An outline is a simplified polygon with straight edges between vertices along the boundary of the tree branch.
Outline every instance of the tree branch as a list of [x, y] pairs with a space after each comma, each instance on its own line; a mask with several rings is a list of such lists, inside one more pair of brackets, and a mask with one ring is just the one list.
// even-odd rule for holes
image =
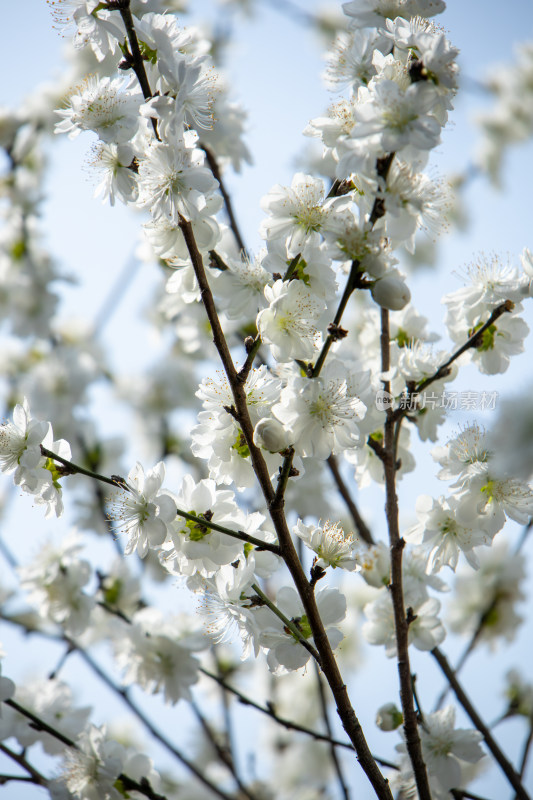
[[503, 753], [487, 727], [465, 693], [448, 661], [443, 653], [437, 647], [430, 651], [450, 684], [458, 700], [476, 728], [482, 735], [489, 750], [501, 768], [516, 793], [517, 800], [531, 800], [521, 782], [520, 777], [515, 771], [512, 765]]
[[282, 557], [289, 570], [301, 599], [312, 632], [315, 645], [320, 657], [320, 664], [335, 698], [338, 712], [344, 727], [357, 752], [360, 763], [380, 800], [393, 800], [390, 788], [373, 758], [349, 698], [346, 687], [334, 656], [317, 606], [313, 588], [307, 579], [291, 538], [284, 512], [284, 498], [276, 496], [270, 480], [269, 471], [262, 453], [253, 440], [253, 428], [249, 413], [243, 384], [239, 379], [225, 339], [205, 272], [202, 257], [198, 249], [190, 223], [180, 215], [179, 224], [183, 234], [200, 289], [201, 295], [212, 330], [214, 342], [225, 370], [234, 398], [236, 415], [250, 452], [251, 461], [277, 534]]
[[221, 532], [231, 537], [250, 544], [254, 545], [258, 550], [262, 551], [267, 550], [279, 556], [282, 554], [278, 545], [263, 541], [242, 531], [235, 531], [212, 521], [206, 519], [202, 516], [195, 515], [187, 512], [181, 509], [177, 509], [177, 514], [182, 517], [197, 524], [197, 525]]
[[215, 156], [212, 150], [204, 143], [200, 141], [199, 146], [204, 152], [209, 166], [214, 177], [218, 181], [219, 186], [224, 202], [231, 229], [234, 235], [238, 247], [241, 254], [246, 254], [247, 252], [243, 239], [240, 232], [233, 208], [230, 196], [227, 191]]
[[[386, 501], [386, 514], [390, 546], [391, 576], [390, 590], [394, 614], [397, 654], [397, 661], [400, 684], [400, 694], [404, 720], [404, 730], [406, 745], [413, 769], [420, 800], [432, 800], [426, 766], [423, 758], [421, 742], [418, 730], [418, 721], [414, 701], [408, 648], [409, 644], [409, 624], [404, 603], [402, 558], [405, 541], [400, 537], [398, 501], [396, 489], [396, 451], [395, 422], [392, 409], [387, 407], [384, 431], [384, 448], [381, 456], [385, 477]], [[386, 374], [390, 368], [390, 345], [389, 314], [388, 310], [381, 308], [381, 369]], [[390, 394], [390, 381], [384, 381], [384, 390]]]
[[371, 533], [365, 522], [359, 512], [355, 503], [352, 498], [339, 470], [337, 460], [332, 453], [327, 459], [327, 463], [340, 493], [351, 515], [358, 534], [367, 544], [372, 545], [374, 541]]
[[247, 800], [259, 800], [257, 796], [248, 789], [243, 783], [236, 770], [234, 762], [229, 751], [223, 746], [218, 741], [215, 733], [205, 718], [198, 705], [193, 700], [189, 700], [194, 713], [208, 740], [215, 751], [219, 760], [231, 773], [243, 797], [247, 798]]
[[[275, 712], [273, 705], [269, 703], [267, 708], [261, 705], [235, 688], [231, 686], [221, 677], [201, 667], [200, 672], [215, 681], [225, 689], [236, 697], [242, 705], [249, 706], [268, 716], [283, 727], [287, 729], [303, 733], [313, 738], [318, 741], [323, 741], [354, 752], [354, 748], [353, 744], [325, 735], [282, 717]], [[391, 762], [373, 755], [376, 762], [387, 768], [397, 770], [398, 766]]]
[[[464, 344], [453, 353], [451, 357], [438, 368], [434, 375], [424, 380], [414, 388], [415, 393], [419, 393], [424, 390], [433, 383], [449, 374], [449, 368], [463, 353], [472, 348], [477, 348], [482, 341], [484, 332], [503, 314], [513, 311], [514, 304], [511, 300], [506, 300], [494, 309], [489, 318], [478, 330], [474, 332]], [[407, 409], [401, 409], [404, 414], [407, 413]]]
[[[8, 699], [3, 702], [11, 707], [20, 714], [31, 720], [31, 727], [39, 731], [45, 732], [64, 744], [68, 747], [78, 751], [80, 750], [77, 744], [71, 739], [52, 727], [47, 723], [32, 712], [23, 707], [14, 700]], [[143, 794], [151, 800], [166, 800], [165, 797], [154, 792], [147, 781], [143, 780], [140, 784], [122, 772], [118, 777], [125, 787], [139, 792]]]
[[12, 776], [2, 775], [0, 780], [0, 784], [6, 783], [9, 780], [26, 780], [38, 785], [47, 786], [47, 779], [28, 762], [23, 754], [19, 754], [13, 751], [3, 743], [0, 743], [0, 751], [10, 758], [27, 772], [29, 773], [29, 777]]
[[120, 488], [128, 491], [129, 488], [125, 480], [119, 476], [111, 476], [110, 478], [99, 474], [74, 463], [54, 453], [41, 445], [40, 447], [42, 455], [55, 461], [65, 466], [64, 475], [81, 474], [112, 486], [116, 488]]
[[[323, 684], [318, 666], [315, 662], [315, 672], [317, 685], [322, 713], [322, 715], [328, 736], [332, 740], [332, 729], [328, 714], [327, 702]], [[330, 745], [330, 752], [342, 796], [347, 800], [351, 797], [344, 777], [341, 763], [337, 755], [335, 744], [331, 740]]]

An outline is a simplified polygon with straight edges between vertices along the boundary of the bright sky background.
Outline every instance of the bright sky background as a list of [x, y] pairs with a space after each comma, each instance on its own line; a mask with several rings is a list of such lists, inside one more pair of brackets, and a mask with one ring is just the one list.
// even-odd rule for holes
[[[321, 115], [332, 99], [320, 82], [322, 44], [311, 31], [306, 30], [263, 0], [256, 15], [244, 23], [238, 43], [228, 50], [226, 69], [235, 99], [242, 101], [250, 116], [247, 141], [256, 161], [253, 167], [245, 167], [241, 176], [227, 176], [244, 237], [252, 249], [262, 245], [257, 230], [263, 215], [258, 202], [274, 183], [288, 184], [295, 170], [294, 160], [308, 142], [300, 133], [310, 118]], [[85, 163], [92, 137], [81, 135], [77, 140], [54, 141], [47, 200], [43, 208], [47, 245], [66, 271], [75, 275], [80, 283], [64, 290], [65, 314], [95, 318], [114, 281], [129, 260], [137, 240], [140, 218], [116, 206], [113, 210], [92, 199], [93, 186]], [[451, 234], [443, 244], [438, 277], [432, 269], [418, 274], [413, 286], [413, 301], [431, 320], [432, 329], [443, 331], [440, 296], [462, 286], [455, 272], [481, 250], [516, 259], [525, 245], [533, 248], [530, 189], [533, 178], [533, 146], [525, 145], [509, 154], [504, 193], [496, 193], [482, 180], [475, 180], [465, 196], [470, 225], [464, 233]], [[495, 0], [450, 1], [449, 8], [437, 21], [445, 28], [452, 43], [461, 49], [460, 63], [470, 90], [461, 95], [432, 163], [440, 176], [463, 170], [470, 162], [477, 137], [470, 120], [486, 101], [482, 93], [472, 88], [491, 64], [510, 61], [514, 45], [533, 35], [533, 3], [523, 0], [510, 0], [505, 5]], [[61, 39], [53, 29], [45, 0], [23, 0], [2, 3], [2, 60], [4, 67], [0, 104], [14, 106], [42, 80], [52, 79], [61, 69]], [[143, 265], [105, 331], [103, 342], [121, 371], [133, 370], [156, 354], [157, 343], [148, 336], [146, 325], [136, 319], [158, 276]], [[473, 656], [462, 674], [475, 702], [487, 709], [486, 697], [494, 697], [509, 666], [521, 661], [530, 678], [533, 605], [521, 610], [529, 619], [516, 643], [493, 656], [485, 648]], [[395, 693], [396, 671], [393, 662], [385, 663], [381, 650], [369, 656], [374, 682], [355, 687], [355, 705], [381, 754], [391, 745], [373, 728], [373, 711]], [[531, 382], [530, 356], [517, 358], [503, 377], [494, 381], [467, 368], [457, 385], [459, 389], [493, 389], [510, 394]], [[420, 451], [421, 472], [405, 480], [402, 490], [405, 513], [409, 518], [418, 492], [444, 493], [444, 485], [430, 477], [436, 472], [427, 446]], [[471, 787], [472, 791], [497, 799], [511, 795], [500, 773], [494, 770]], [[526, 729], [519, 720], [497, 728], [497, 737], [513, 754], [518, 751]], [[207, 0], [195, 0], [195, 20], [228, 21], [228, 13]], [[414, 666], [418, 671], [421, 691], [441, 682], [435, 671], [414, 651]], [[44, 529], [41, 509], [29, 509], [21, 514], [28, 539]], [[380, 513], [382, 501], [380, 493], [362, 501], [371, 518]], [[8, 789], [10, 799], [25, 800], [27, 790], [13, 784]], [[301, 0], [300, 7], [310, 10], [325, 4]], [[176, 709], [157, 712], [171, 722]], [[462, 646], [445, 642], [448, 653], [458, 652]], [[358, 800], [370, 797], [362, 782]], [[529, 770], [528, 786], [533, 790], [533, 769]], [[485, 675], [486, 658], [491, 660], [490, 675]], [[0, 637], [9, 651], [7, 631]], [[493, 718], [502, 704], [497, 696]], [[450, 429], [465, 418], [459, 414]]]

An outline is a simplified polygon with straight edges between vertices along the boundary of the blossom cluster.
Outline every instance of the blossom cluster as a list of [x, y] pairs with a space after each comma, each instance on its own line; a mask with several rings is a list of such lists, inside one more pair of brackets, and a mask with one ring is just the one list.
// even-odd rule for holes
[[[55, 113], [4, 116], [0, 144], [9, 157], [7, 232], [0, 242], [3, 301], [11, 335], [29, 337], [29, 345], [7, 347], [2, 357], [14, 418], [0, 425], [0, 469], [49, 516], [63, 516], [63, 486], [71, 477], [78, 488], [83, 474], [98, 487], [90, 501], [77, 498], [77, 527], [112, 536], [121, 558], [99, 569], [83, 556], [83, 538], [73, 532], [60, 544], [49, 542], [17, 571], [33, 615], [27, 629], [55, 636], [74, 653], [107, 642], [121, 683], [118, 692], [132, 706], [129, 686], [162, 696], [167, 704], [189, 701], [210, 741], [206, 770], [190, 769], [212, 791], [222, 766], [242, 789], [228, 734], [223, 747], [194, 704], [213, 666], [224, 693], [240, 668], [229, 646], [236, 640], [251, 671], [264, 662], [279, 687], [277, 700], [262, 709], [274, 719], [298, 697], [300, 677], [312, 702], [295, 703], [303, 726], [319, 727], [321, 702], [309, 685], [313, 658], [339, 702], [341, 680], [329, 664], [349, 665], [353, 616], [365, 640], [408, 666], [409, 648], [436, 653], [447, 635], [436, 593], [448, 592], [443, 567], [455, 571], [462, 556], [475, 572], [457, 579], [449, 627], [478, 641], [512, 637], [520, 620], [515, 604], [522, 598], [523, 564], [497, 537], [508, 519], [526, 526], [533, 515], [530, 460], [525, 456], [517, 471], [494, 435], [472, 422], [433, 453], [442, 480], [451, 482], [448, 496], [417, 498], [415, 523], [395, 542], [390, 510], [397, 480], [416, 468], [411, 435], [436, 444], [447, 408], [421, 398], [451, 394], [448, 387], [468, 360], [484, 375], [503, 374], [525, 341], [524, 305], [533, 294], [533, 254], [525, 247], [518, 268], [482, 254], [467, 270], [467, 286], [444, 297], [451, 349], [435, 349], [438, 336], [414, 305], [401, 264], [415, 251], [420, 231], [435, 236], [445, 228], [451, 188], [430, 177], [429, 164], [458, 92], [457, 50], [431, 18], [445, 10], [443, 0], [353, 0], [343, 4], [344, 20], [328, 56], [325, 83], [343, 96], [322, 116], [315, 116], [303, 132], [322, 146], [318, 178], [302, 167], [287, 185], [275, 184], [262, 200], [261, 249], [256, 255], [245, 250], [224, 186], [225, 171], [250, 160], [243, 136], [245, 115], [212, 65], [213, 45], [202, 30], [178, 24], [179, 1], [50, 0], [58, 21], [74, 27], [73, 90], [49, 98]], [[38, 141], [44, 129], [72, 137], [93, 137], [92, 169], [100, 176], [95, 195], [108, 204], [122, 203], [144, 215], [138, 257], [158, 265], [166, 283], [153, 313], [160, 330], [173, 328], [173, 346], [143, 379], [114, 378], [90, 329], [57, 323], [52, 282], [60, 277], [37, 243]], [[49, 681], [24, 685], [0, 677], [0, 700], [9, 702], [0, 720], [1, 741], [14, 737], [24, 749], [39, 741], [47, 753], [64, 758], [61, 774], [46, 783], [52, 797], [86, 799], [149, 796], [182, 797], [136, 743], [121, 744], [107, 726], [90, 723], [88, 709], [77, 706], [67, 685], [53, 675]], [[410, 719], [405, 697], [401, 713], [389, 704], [378, 714], [382, 731], [404, 726], [392, 787], [407, 798], [421, 791], [420, 767], [410, 748], [416, 735], [434, 800], [447, 800], [468, 783], [483, 755], [480, 731], [456, 728], [454, 706]], [[121, 478], [124, 444], [102, 436], [86, 414], [91, 387], [105, 381], [138, 412], [154, 466], [145, 469], [140, 460]], [[250, 797], [330, 797], [324, 749], [302, 749], [310, 774], [294, 777], [297, 749], [277, 741], [276, 783], [259, 780]], [[346, 475], [359, 490], [373, 482], [386, 487], [390, 544], [367, 529], [356, 508], [350, 528], [330, 498], [328, 473], [346, 501]], [[201, 618], [158, 610], [140, 580], [190, 589]], [[513, 677], [515, 708], [529, 710], [529, 695]], [[212, 374], [215, 343], [225, 372]], [[408, 625], [402, 641], [398, 619], [398, 601]], [[204, 797], [192, 783], [182, 795]], [[47, 723], [42, 730], [23, 710]]]

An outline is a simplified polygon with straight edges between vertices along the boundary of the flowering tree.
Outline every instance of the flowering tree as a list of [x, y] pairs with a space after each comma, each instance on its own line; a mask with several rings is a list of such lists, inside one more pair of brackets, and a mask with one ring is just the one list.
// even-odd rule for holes
[[[506, 753], [471, 698], [459, 672], [477, 645], [512, 639], [520, 619], [515, 607], [524, 594], [523, 547], [533, 511], [531, 411], [519, 400], [505, 408], [493, 432], [471, 420], [446, 441], [439, 438], [447, 412], [458, 400], [452, 384], [467, 361], [487, 376], [505, 373], [528, 333], [523, 310], [532, 293], [533, 255], [525, 248], [514, 264], [479, 255], [467, 271], [465, 287], [444, 296], [450, 350], [435, 350], [436, 335], [412, 302], [405, 272], [421, 249], [420, 231], [439, 232], [452, 218], [461, 178], [453, 187], [430, 177], [427, 167], [458, 93], [458, 51], [431, 19], [446, 10], [443, 0], [351, 0], [336, 17], [324, 79], [340, 96], [324, 116], [314, 116], [303, 133], [319, 143], [317, 153], [286, 187], [277, 183], [262, 200], [264, 249], [250, 253], [226, 187], [227, 175], [251, 159], [245, 143], [244, 113], [212, 66], [218, 49], [201, 29], [181, 27], [177, 0], [59, 0], [50, 3], [57, 22], [70, 24], [75, 37], [70, 72], [44, 102], [1, 115], [0, 142], [6, 157], [3, 179], [2, 302], [6, 323], [5, 400], [13, 415], [0, 428], [0, 467], [48, 518], [68, 517], [78, 529], [61, 538], [42, 538], [40, 550], [18, 565], [9, 542], [18, 532], [6, 529], [1, 551], [17, 578], [3, 594], [2, 618], [25, 634], [34, 654], [47, 641], [58, 661], [38, 678], [1, 677], [0, 749], [10, 767], [0, 774], [4, 784], [42, 787], [54, 798], [309, 798], [362, 796], [383, 798], [480, 798], [466, 788], [488, 761], [520, 800], [527, 799], [526, 770], [533, 715], [533, 689], [518, 671], [508, 675], [508, 704], [498, 721], [520, 714], [530, 721], [522, 753]], [[106, 362], [93, 332], [58, 323], [55, 283], [62, 278], [38, 240], [43, 141], [51, 132], [72, 138], [91, 131], [101, 200], [138, 210], [143, 234], [138, 256], [161, 274], [165, 286], [151, 309], [153, 324], [171, 343], [144, 376], [127, 385]], [[493, 83], [497, 107], [483, 119], [484, 149], [477, 168], [497, 179], [506, 146], [531, 134], [533, 121], [523, 108], [530, 58], [527, 48], [505, 79]], [[373, 747], [375, 729], [361, 726], [356, 643], [361, 637], [397, 664], [397, 679], [375, 715], [378, 728], [396, 738], [386, 758]], [[90, 414], [91, 390], [102, 383], [134, 409], [149, 445], [150, 467], [137, 460], [141, 443], [106, 436]], [[398, 482], [416, 467], [416, 441], [438, 443], [431, 451], [447, 493], [436, 497], [421, 492], [409, 524], [399, 517]], [[91, 674], [95, 692], [114, 696], [129, 710], [128, 730], [119, 732], [113, 714], [95, 698], [94, 710], [80, 705], [64, 676], [75, 659]], [[447, 654], [439, 594], [452, 588], [448, 626], [470, 638], [454, 670]], [[384, 495], [384, 515], [370, 524], [360, 510], [361, 488], [376, 483]], [[447, 681], [442, 694], [417, 691], [414, 661], [420, 671], [434, 666]], [[260, 723], [245, 721], [236, 701], [265, 721], [253, 768], [242, 763]], [[161, 695], [170, 710], [147, 703], [143, 695]], [[508, 123], [521, 108], [520, 131]]]

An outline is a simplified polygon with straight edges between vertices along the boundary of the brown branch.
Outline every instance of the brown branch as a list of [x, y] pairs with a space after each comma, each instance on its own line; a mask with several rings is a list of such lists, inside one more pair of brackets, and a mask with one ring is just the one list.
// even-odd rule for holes
[[[45, 732], [64, 744], [68, 747], [78, 751], [80, 750], [79, 746], [71, 739], [52, 727], [47, 723], [32, 712], [23, 707], [14, 700], [8, 699], [3, 702], [31, 721], [31, 727], [38, 731]], [[143, 794], [151, 800], [167, 800], [164, 796], [155, 793], [151, 788], [149, 783], [144, 778], [140, 784], [122, 772], [118, 777], [125, 787], [139, 792]]]
[[[332, 729], [328, 714], [327, 701], [321, 675], [317, 664], [315, 662], [315, 672], [321, 707], [322, 715], [328, 736], [331, 740], [332, 736]], [[340, 791], [345, 800], [349, 800], [350, 795], [343, 773], [342, 767], [337, 754], [335, 745], [332, 741], [330, 744], [330, 752], [337, 778], [340, 787]]]
[[258, 800], [257, 795], [253, 794], [243, 783], [238, 774], [232, 757], [228, 749], [219, 742], [215, 732], [209, 724], [203, 714], [198, 705], [191, 699], [189, 702], [196, 717], [209, 742], [215, 751], [219, 760], [231, 773], [240, 791], [242, 796], [248, 800]]
[[64, 469], [62, 474], [66, 475], [81, 474], [89, 477], [117, 488], [128, 490], [127, 484], [125, 480], [119, 476], [115, 476], [107, 477], [87, 469], [68, 460], [58, 455], [41, 445], [40, 448], [42, 455], [50, 459], [63, 465]]
[[268, 542], [263, 541], [242, 531], [235, 531], [210, 520], [201, 515], [198, 516], [187, 512], [181, 509], [177, 509], [177, 515], [195, 523], [199, 526], [203, 527], [223, 533], [228, 536], [253, 545], [258, 551], [269, 551], [279, 556], [281, 553], [279, 546]]
[[74, 741], [49, 725], [48, 723], [41, 719], [32, 712], [24, 708], [17, 702], [11, 699], [6, 699], [3, 702], [12, 708], [18, 713], [24, 716], [31, 721], [32, 725], [31, 725], [35, 730], [48, 733], [66, 746], [71, 748], [78, 749], [78, 747]]
[[261, 346], [262, 342], [260, 335], [258, 333], [252, 341], [245, 339], [245, 346], [247, 350], [247, 357], [241, 369], [238, 374], [238, 379], [244, 384], [246, 381], [253, 365], [253, 362]]
[[206, 787], [223, 800], [234, 800], [231, 796], [218, 787], [204, 775], [198, 767], [181, 753], [164, 735], [159, 732], [140, 708], [131, 698], [127, 690], [117, 686], [84, 649], [77, 647], [79, 654], [95, 673], [113, 692], [119, 696], [155, 739], [179, 761]]
[[132, 62], [131, 65], [139, 82], [145, 100], [149, 100], [153, 96], [149, 84], [145, 69], [144, 62], [140, 49], [138, 39], [136, 33], [130, 8], [130, 4], [129, 0], [120, 1], [114, 5], [121, 15], [126, 30], [131, 53]]
[[[461, 670], [465, 663], [474, 650], [486, 624], [490, 619], [499, 601], [497, 594], [491, 600], [489, 604], [482, 614], [474, 632], [473, 633], [470, 640], [456, 664], [454, 671], [457, 676]], [[524, 527], [520, 538], [515, 548], [515, 553], [519, 553], [528, 536], [533, 526], [533, 519], [531, 519]], [[450, 689], [450, 685], [446, 685], [439, 696], [435, 705], [435, 710], [438, 710], [442, 705]]]
[[[322, 741], [354, 752], [354, 747], [352, 743], [333, 738], [332, 736], [322, 734], [288, 719], [281, 717], [276, 713], [272, 704], [268, 702], [267, 707], [261, 705], [235, 688], [231, 686], [221, 677], [201, 667], [200, 672], [217, 682], [221, 686], [228, 692], [234, 695], [242, 705], [251, 707], [274, 720], [274, 721], [287, 729], [303, 733], [313, 738], [318, 741]], [[398, 766], [391, 762], [376, 756], [373, 756], [376, 762], [387, 768], [398, 770]]]
[[[336, 339], [334, 331], [339, 326], [350, 296], [356, 288], [368, 288], [368, 284], [363, 282], [359, 271], [360, 261], [353, 259], [349, 276], [334, 319], [329, 327], [334, 330], [328, 334], [310, 377], [315, 378], [319, 375], [331, 346]], [[379, 195], [375, 198], [369, 219], [370, 228], [372, 228], [376, 221], [384, 215], [385, 207], [383, 196]], [[391, 153], [377, 160], [376, 170], [379, 177], [386, 180], [390, 167], [396, 153]], [[336, 181], [330, 191], [329, 197], [333, 191], [337, 192], [340, 186]]]
[[310, 377], [315, 378], [319, 376], [331, 346], [337, 339], [335, 331], [340, 325], [345, 310], [350, 297], [354, 290], [361, 285], [361, 276], [359, 272], [360, 262], [357, 260], [352, 261], [351, 271], [333, 321], [328, 328], [329, 332], [325, 340]]
[[358, 510], [352, 498], [339, 470], [337, 460], [332, 453], [327, 459], [327, 463], [340, 493], [351, 515], [359, 536], [369, 545], [375, 544], [370, 531]]
[[357, 752], [359, 761], [380, 800], [393, 800], [388, 784], [371, 754], [359, 721], [352, 706], [317, 607], [314, 590], [304, 572], [293, 543], [284, 513], [284, 496], [274, 492], [266, 462], [261, 451], [253, 442], [253, 428], [248, 409], [243, 383], [239, 380], [218, 316], [206, 275], [201, 255], [196, 244], [191, 224], [180, 215], [179, 221], [200, 289], [201, 295], [212, 330], [214, 343], [223, 364], [234, 399], [235, 414], [248, 446], [253, 467], [268, 508], [277, 535], [282, 557], [291, 575], [302, 602], [310, 626], [322, 669], [333, 694], [342, 723]]
[[[456, 351], [452, 355], [449, 359], [438, 368], [434, 375], [426, 379], [415, 387], [414, 392], [419, 393], [424, 390], [433, 383], [449, 374], [449, 368], [463, 353], [472, 348], [478, 348], [482, 340], [484, 332], [501, 316], [512, 311], [514, 307], [514, 303], [510, 300], [506, 300], [494, 309], [489, 318], [478, 330], [473, 333], [465, 343]], [[403, 413], [407, 413], [408, 409], [402, 409]]]
[[3, 743], [0, 743], [0, 751], [10, 758], [22, 768], [29, 773], [29, 777], [24, 778], [20, 777], [4, 775], [1, 776], [0, 784], [6, 783], [9, 780], [26, 780], [38, 785], [47, 786], [47, 779], [32, 766], [26, 759], [22, 753], [20, 754], [13, 751]]
[[458, 700], [477, 730], [481, 733], [488, 748], [499, 765], [516, 793], [517, 800], [531, 800], [522, 784], [519, 776], [515, 771], [512, 765], [503, 753], [487, 727], [474, 707], [460, 684], [454, 671], [449, 664], [444, 654], [437, 647], [430, 651], [450, 684]]
[[[206, 777], [194, 763], [188, 759], [162, 734], [155, 727], [145, 714], [132, 700], [127, 690], [117, 686], [87, 652], [74, 641], [64, 634], [56, 635], [47, 631], [24, 629], [28, 632], [37, 634], [47, 639], [62, 642], [68, 645], [70, 649], [77, 652], [80, 656], [109, 689], [119, 696], [154, 738], [194, 775], [199, 781], [222, 800], [235, 800], [231, 796], [220, 789]], [[38, 725], [38, 729], [45, 730], [68, 746], [76, 748], [76, 743], [56, 731], [30, 712], [15, 704], [18, 711], [34, 721]], [[25, 626], [16, 619], [3, 616], [4, 620], [19, 627]], [[132, 786], [130, 782], [129, 787], [146, 793], [142, 788]], [[14, 701], [6, 700], [5, 703], [14, 707]], [[106, 608], [109, 613], [117, 613], [110, 609]], [[151, 800], [158, 800], [155, 796]], [[122, 614], [120, 617], [126, 619]]]
[[[177, 515], [211, 530], [216, 530], [241, 541], [251, 544], [260, 551], [267, 550], [279, 556], [281, 552], [279, 546], [259, 539], [242, 531], [235, 531], [203, 517], [192, 514], [177, 508]], [[125, 480], [119, 476], [108, 477], [96, 473], [59, 456], [41, 445], [41, 453], [49, 458], [62, 464], [64, 468], [63, 475], [83, 474], [96, 480], [119, 488], [125, 491], [130, 491], [130, 488]]]
[[521, 779], [524, 779], [529, 754], [531, 747], [533, 743], [533, 725], [531, 719], [529, 721], [530, 727], [527, 739], [525, 741], [520, 762], [520, 767], [519, 774]]
[[230, 197], [227, 191], [219, 169], [217, 160], [211, 149], [204, 143], [200, 141], [199, 146], [204, 152], [209, 166], [214, 177], [218, 181], [221, 194], [223, 198], [229, 222], [240, 252], [245, 254], [247, 251], [242, 237], [240, 232]]
[[[404, 720], [404, 730], [406, 745], [411, 762], [420, 800], [432, 800], [426, 766], [423, 758], [421, 741], [418, 730], [418, 720], [414, 702], [408, 646], [409, 624], [404, 603], [402, 558], [405, 541], [400, 537], [398, 500], [396, 489], [396, 452], [395, 421], [392, 409], [387, 408], [384, 430], [384, 447], [381, 457], [384, 469], [386, 496], [386, 514], [390, 547], [391, 575], [390, 591], [394, 614], [398, 669], [400, 685], [400, 695]], [[390, 344], [389, 311], [381, 308], [381, 367], [383, 372], [390, 370]], [[384, 381], [384, 390], [390, 393], [390, 381]]]

